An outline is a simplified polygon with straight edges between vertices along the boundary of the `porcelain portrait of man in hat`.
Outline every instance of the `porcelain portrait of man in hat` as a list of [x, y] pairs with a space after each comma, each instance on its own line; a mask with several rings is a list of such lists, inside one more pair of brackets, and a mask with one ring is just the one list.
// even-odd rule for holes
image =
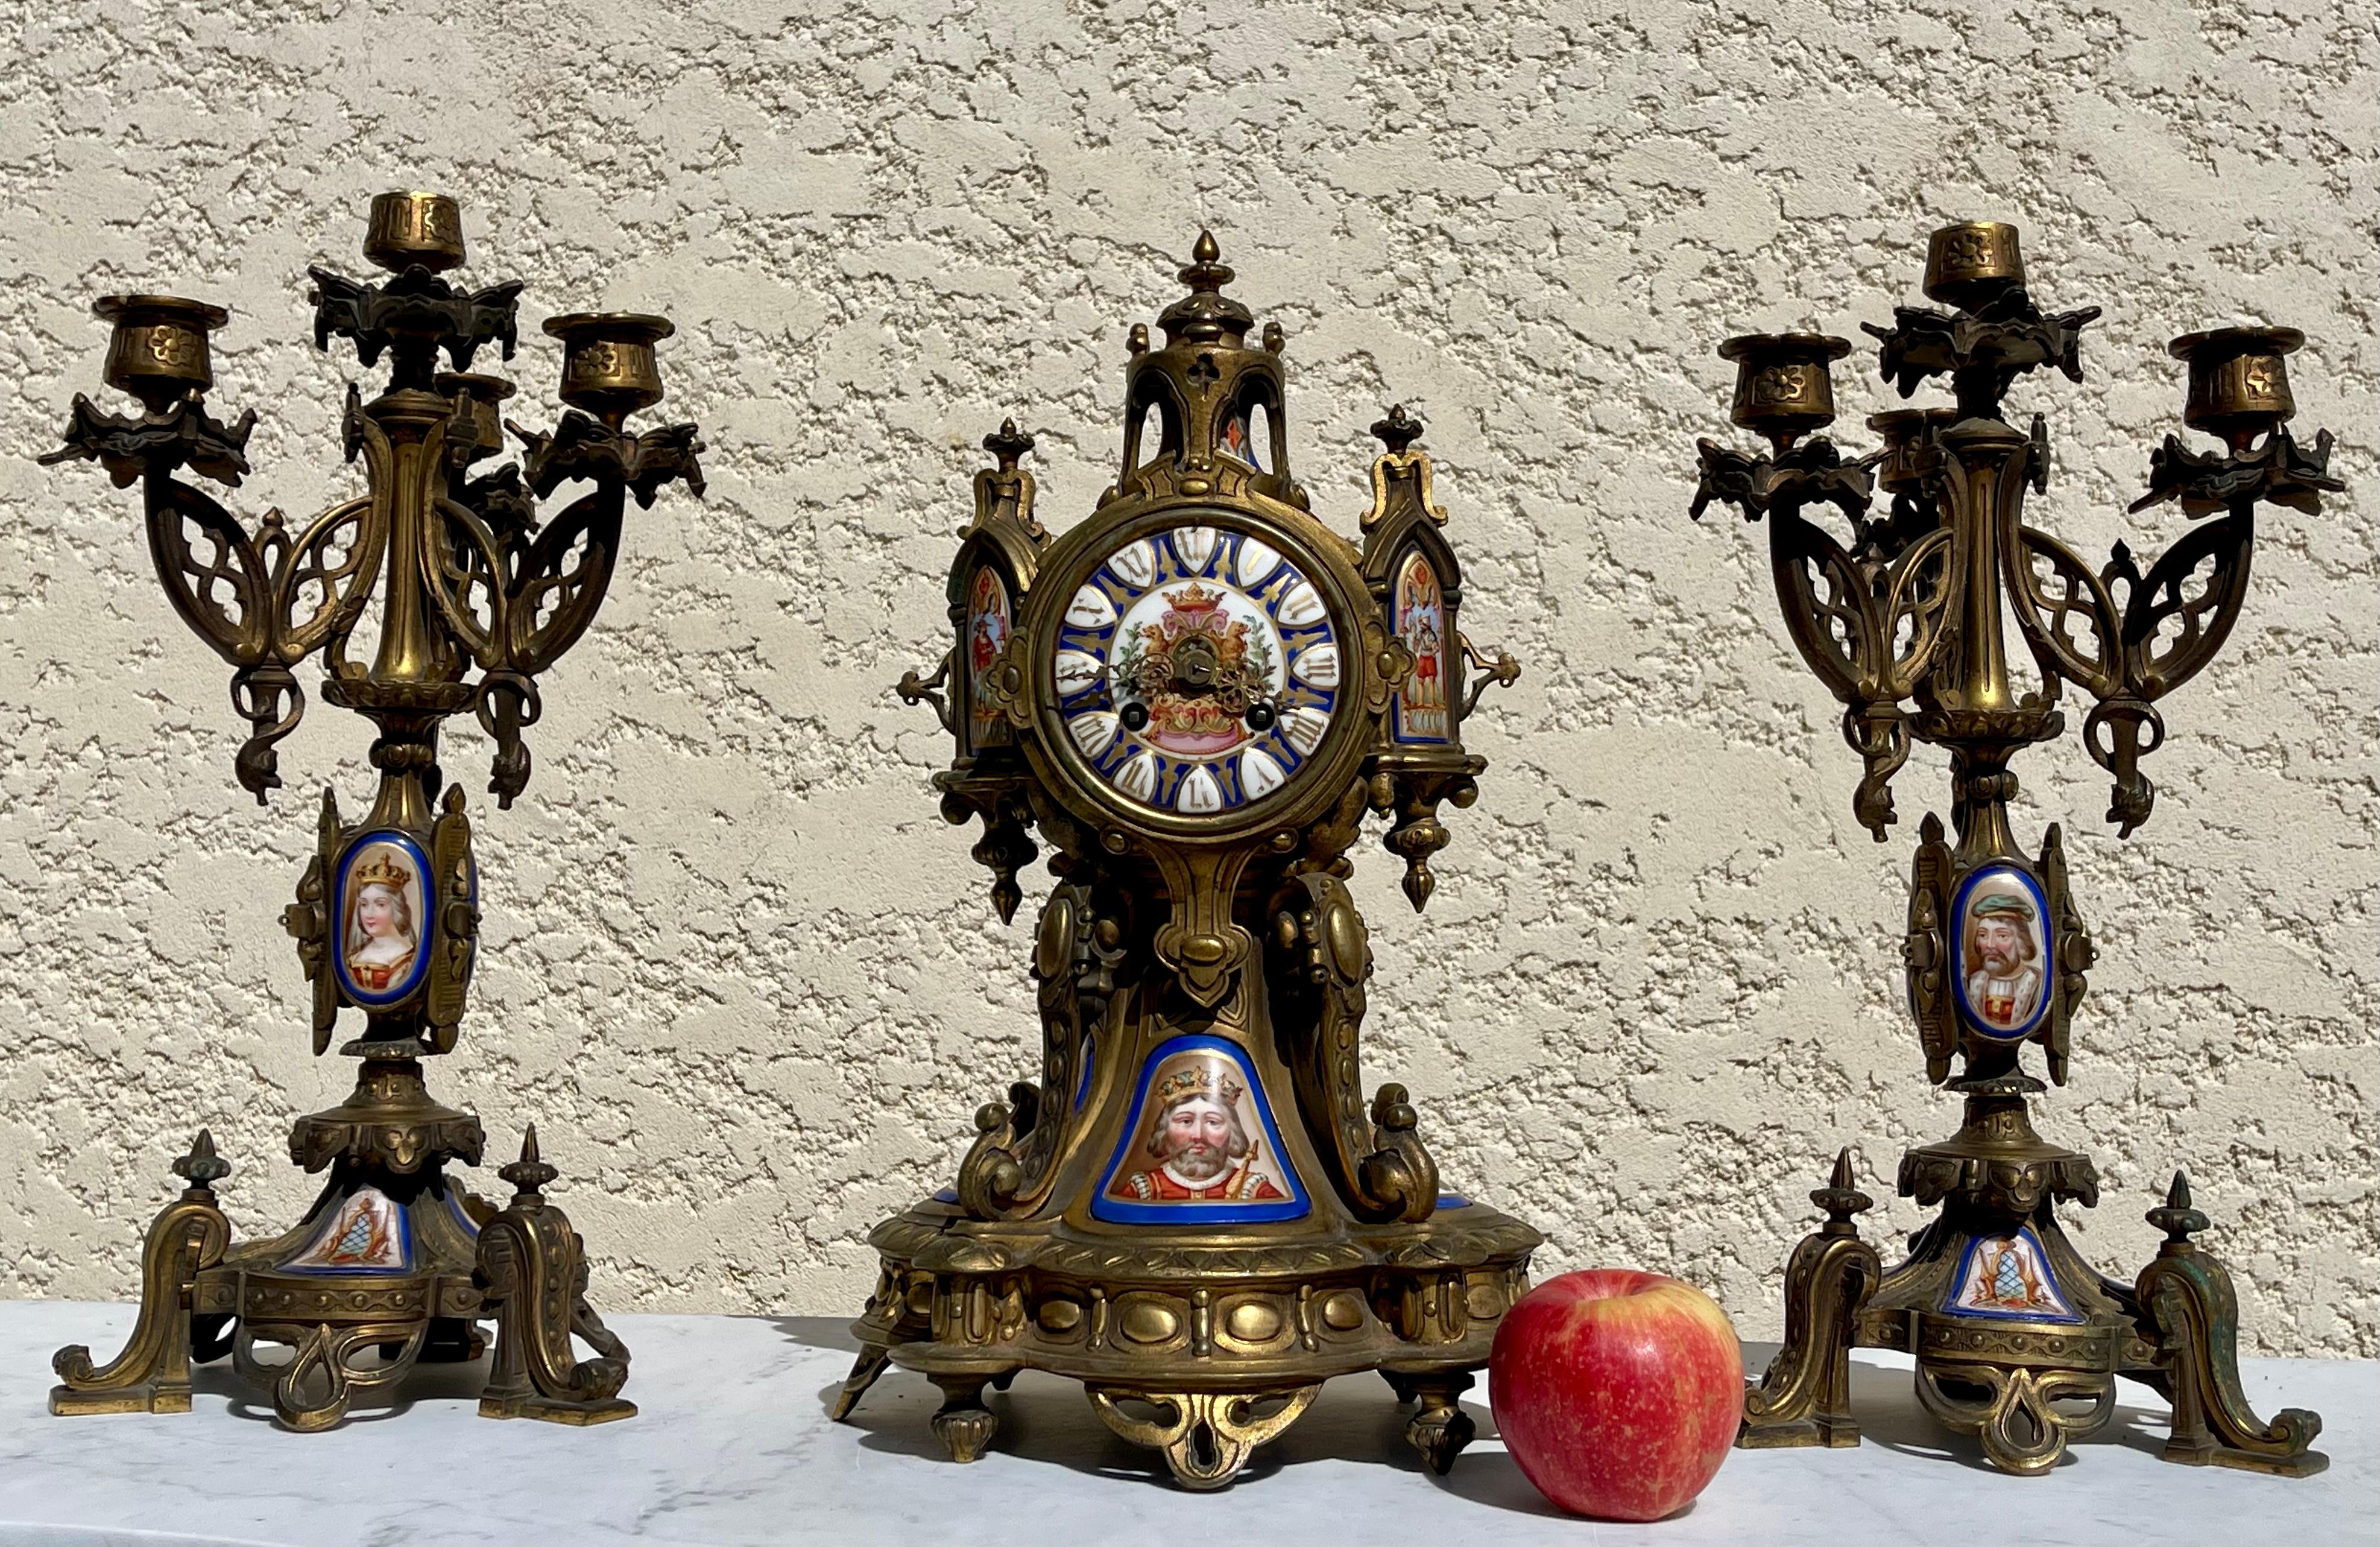
[[1988, 1027], [2013, 1029], [2031, 1020], [2046, 989], [2045, 953], [2040, 912], [2030, 895], [2012, 888], [1978, 891], [1968, 902], [1964, 923], [1963, 958], [1967, 1003], [1970, 1012]]

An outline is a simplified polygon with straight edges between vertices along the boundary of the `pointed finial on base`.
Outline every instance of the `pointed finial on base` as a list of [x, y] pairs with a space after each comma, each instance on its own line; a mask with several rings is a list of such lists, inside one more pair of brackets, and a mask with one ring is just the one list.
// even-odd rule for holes
[[541, 1160], [534, 1124], [526, 1127], [519, 1160], [501, 1168], [497, 1174], [503, 1180], [516, 1188], [517, 1196], [515, 1201], [537, 1201], [541, 1189], [558, 1177], [558, 1170]]
[[2185, 1173], [2177, 1169], [2162, 1206], [2148, 1211], [2145, 1217], [2152, 1225], [2167, 1233], [2168, 1247], [2188, 1246], [2191, 1236], [2210, 1228], [2211, 1222], [2205, 1214], [2193, 1207], [2191, 1191]]
[[1254, 317], [1238, 299], [1222, 297], [1219, 291], [1234, 278], [1234, 270], [1220, 262], [1220, 250], [1211, 233], [1202, 230], [1194, 250], [1193, 262], [1178, 271], [1177, 277], [1191, 292], [1166, 309], [1158, 319], [1170, 345], [1186, 342], [1240, 347]]
[[1854, 1171], [1849, 1146], [1840, 1149], [1828, 1186], [1814, 1190], [1810, 1195], [1812, 1202], [1828, 1213], [1828, 1230], [1836, 1233], [1854, 1231], [1852, 1217], [1873, 1208], [1873, 1200], [1856, 1187]]
[[206, 1189], [214, 1182], [226, 1176], [233, 1171], [230, 1163], [219, 1158], [211, 1131], [202, 1127], [196, 1136], [188, 1153], [172, 1163], [171, 1171], [196, 1188]]
[[1419, 418], [1409, 414], [1402, 404], [1391, 405], [1386, 416], [1370, 426], [1370, 433], [1381, 441], [1391, 454], [1402, 455], [1411, 444], [1425, 432], [1425, 424]]
[[1220, 249], [1210, 231], [1202, 230], [1194, 247], [1192, 263], [1179, 271], [1177, 277], [1196, 293], [1212, 295], [1235, 277], [1233, 270], [1220, 262]]
[[1019, 431], [1013, 418], [1004, 418], [999, 430], [984, 437], [981, 443], [984, 449], [995, 457], [1002, 472], [1014, 472], [1023, 457], [1032, 451], [1036, 443], [1032, 434]]

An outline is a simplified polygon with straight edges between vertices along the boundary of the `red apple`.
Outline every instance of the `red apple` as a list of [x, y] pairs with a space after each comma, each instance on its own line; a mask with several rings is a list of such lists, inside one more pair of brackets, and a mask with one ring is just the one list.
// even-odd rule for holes
[[1508, 1311], [1495, 1337], [1489, 1368], [1491, 1407], [1505, 1445], [1529, 1480], [1554, 1504], [1575, 1513], [1635, 1522], [1659, 1519], [1683, 1507], [1711, 1481], [1736, 1437], [1744, 1391], [1741, 1348], [1729, 1318], [1710, 1297], [1688, 1284], [1655, 1273], [1625, 1269], [1598, 1269], [1565, 1273], [1535, 1287]]

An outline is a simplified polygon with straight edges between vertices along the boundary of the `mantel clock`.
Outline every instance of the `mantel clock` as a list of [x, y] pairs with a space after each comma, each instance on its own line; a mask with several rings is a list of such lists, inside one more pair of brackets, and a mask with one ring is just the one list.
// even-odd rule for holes
[[1463, 749], [1462, 725], [1485, 688], [1518, 676], [1510, 656], [1474, 651], [1461, 631], [1462, 582], [1415, 419], [1395, 408], [1382, 422], [1360, 546], [1319, 523], [1289, 468], [1281, 332], [1221, 293], [1232, 274], [1203, 233], [1156, 347], [1138, 325], [1130, 335], [1122, 472], [1089, 519], [1054, 539], [1036, 520], [1027, 438], [1007, 424], [994, 436], [948, 587], [954, 647], [930, 678], [910, 673], [900, 691], [935, 705], [957, 754], [937, 783], [949, 821], [980, 820], [995, 907], [1010, 918], [1039, 832], [1056, 879], [1032, 948], [1041, 1019], [1040, 1076], [984, 1108], [954, 1187], [877, 1227], [882, 1276], [856, 1328], [864, 1348], [837, 1407], [844, 1416], [889, 1361], [927, 1374], [946, 1398], [933, 1424], [954, 1459], [974, 1459], [997, 1426], [982, 1393], [1028, 1367], [1082, 1381], [1101, 1418], [1126, 1439], [1158, 1448], [1184, 1486], [1219, 1488], [1305, 1410], [1328, 1377], [1377, 1370], [1415, 1409], [1407, 1435], [1441, 1471], [1473, 1433], [1460, 1403], [1541, 1237], [1494, 1209], [1445, 1193], [1403, 1088], [1361, 1088], [1357, 1041], [1373, 959], [1345, 858], [1367, 812], [1383, 813], [1415, 907], [1428, 900], [1442, 805], [1468, 806], [1484, 760]]

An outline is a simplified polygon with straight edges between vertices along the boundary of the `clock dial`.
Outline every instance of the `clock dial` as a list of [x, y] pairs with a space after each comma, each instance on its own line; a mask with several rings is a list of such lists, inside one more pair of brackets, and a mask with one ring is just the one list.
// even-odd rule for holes
[[1214, 526], [1186, 525], [1122, 545], [1093, 570], [1065, 608], [1051, 670], [1053, 695], [1070, 738], [1099, 778], [1139, 805], [1185, 817], [1232, 812], [1284, 788], [1320, 747], [1340, 702], [1342, 643], [1320, 591], [1295, 561], [1250, 534]]

